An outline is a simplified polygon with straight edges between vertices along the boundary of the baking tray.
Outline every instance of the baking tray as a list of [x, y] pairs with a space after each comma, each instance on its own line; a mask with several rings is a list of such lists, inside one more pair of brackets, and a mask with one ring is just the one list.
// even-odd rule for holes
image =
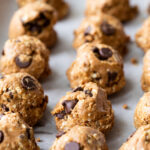
[[[55, 139], [55, 135], [57, 132], [55, 127], [55, 123], [50, 113], [50, 112], [62, 96], [64, 96], [66, 92], [70, 90], [69, 83], [66, 77], [66, 71], [67, 69], [75, 58], [76, 54], [72, 47], [73, 32], [79, 25], [84, 16], [85, 4], [85, 0], [66, 0], [70, 6], [70, 12], [69, 16], [65, 19], [57, 23], [55, 27], [57, 31], [59, 38], [57, 45], [51, 50], [50, 65], [52, 69], [52, 73], [42, 84], [44, 88], [45, 92], [49, 97], [49, 101], [47, 109], [43, 118], [38, 125], [34, 128], [36, 137], [41, 139], [41, 142], [38, 142], [38, 144], [42, 150], [48, 150], [52, 144]], [[138, 17], [129, 23], [125, 24], [125, 30], [127, 34], [131, 36], [131, 41], [128, 46], [129, 52], [124, 59], [124, 69], [127, 83], [125, 88], [120, 92], [114, 96], [110, 97], [115, 113], [115, 124], [111, 132], [107, 136], [107, 143], [109, 147], [109, 150], [117, 150], [130, 134], [135, 131], [133, 123], [133, 116], [136, 105], [143, 93], [141, 89], [140, 80], [142, 72], [142, 62], [144, 54], [136, 45], [134, 41], [134, 35], [143, 22], [148, 16], [147, 11], [149, 0], [131, 0], [131, 4], [137, 4], [140, 9], [140, 13]], [[15, 0], [0, 0], [0, 47], [2, 51], [4, 43], [8, 38], [8, 28], [10, 20], [17, 7]], [[131, 57], [135, 57], [138, 61], [138, 65], [133, 65], [130, 61]], [[126, 110], [121, 107], [126, 103], [130, 108]]]

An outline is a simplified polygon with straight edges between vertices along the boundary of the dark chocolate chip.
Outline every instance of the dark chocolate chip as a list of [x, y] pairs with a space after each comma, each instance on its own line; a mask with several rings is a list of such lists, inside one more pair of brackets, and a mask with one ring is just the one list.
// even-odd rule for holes
[[41, 12], [38, 17], [34, 20], [30, 22], [24, 23], [23, 21], [23, 25], [26, 29], [28, 31], [32, 32], [33, 34], [36, 33], [40, 34], [42, 32], [43, 28], [47, 27], [50, 23], [50, 21], [43, 12]]
[[62, 105], [63, 105], [65, 109], [65, 113], [67, 114], [71, 113], [71, 112], [77, 103], [79, 101], [76, 99], [74, 100], [67, 100], [63, 101]]
[[89, 90], [85, 90], [85, 94], [89, 95], [91, 98], [93, 96], [92, 92]]
[[65, 114], [66, 115], [65, 111], [61, 111], [60, 113], [57, 113], [53, 115], [55, 116], [59, 119], [64, 119]]
[[28, 90], [32, 90], [36, 89], [36, 86], [34, 82], [34, 79], [29, 76], [25, 76], [22, 80], [21, 82], [23, 87]]
[[4, 134], [0, 129], [0, 143], [2, 143], [4, 139]]
[[12, 92], [10, 92], [9, 95], [12, 100], [13, 98], [14, 97]]
[[30, 129], [31, 128], [27, 128], [26, 131], [27, 138], [30, 139], [31, 138]]
[[116, 30], [114, 27], [105, 21], [100, 25], [101, 30], [105, 35], [110, 36], [115, 34]]
[[2, 109], [6, 112], [10, 111], [9, 110], [9, 109], [5, 104], [1, 104]]
[[78, 87], [72, 90], [74, 91], [72, 92], [83, 91], [83, 88], [82, 87]]
[[89, 25], [85, 30], [84, 35], [86, 36], [90, 34], [91, 28]]
[[4, 50], [3, 49], [1, 54], [4, 56], [5, 54]]
[[56, 138], [58, 138], [65, 134], [67, 132], [61, 131], [56, 134]]
[[69, 142], [71, 143], [67, 143], [65, 146], [65, 150], [80, 150], [80, 144], [79, 144], [75, 142]]
[[15, 57], [15, 62], [18, 67], [22, 68], [26, 68], [30, 66], [32, 62], [32, 58], [31, 58], [27, 61], [24, 62], [20, 60], [19, 56]]
[[93, 51], [98, 59], [102, 60], [106, 60], [113, 55], [112, 51], [108, 48], [102, 48], [100, 49], [96, 47], [95, 48], [94, 46]]
[[95, 47], [91, 50], [93, 50], [93, 52], [99, 54], [99, 48]]
[[108, 48], [101, 48], [99, 51], [101, 61], [102, 60], [106, 60], [112, 56], [113, 55], [112, 51]]
[[108, 72], [108, 82], [114, 81], [115, 80], [117, 76], [117, 72]]

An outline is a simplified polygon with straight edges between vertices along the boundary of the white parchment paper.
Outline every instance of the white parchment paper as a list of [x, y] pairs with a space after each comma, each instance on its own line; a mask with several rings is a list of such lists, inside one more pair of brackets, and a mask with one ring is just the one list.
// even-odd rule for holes
[[[70, 90], [68, 81], [66, 77], [65, 73], [67, 69], [75, 58], [76, 54], [72, 47], [73, 34], [73, 30], [78, 27], [84, 15], [85, 4], [85, 0], [66, 0], [70, 6], [70, 15], [64, 20], [58, 22], [55, 28], [57, 30], [59, 38], [58, 42], [55, 48], [52, 49], [52, 53], [50, 59], [50, 63], [52, 70], [52, 74], [42, 83], [46, 94], [49, 96], [49, 103], [45, 115], [41, 121], [35, 129], [35, 136], [40, 137], [41, 141], [38, 144], [42, 150], [48, 150], [52, 144], [55, 138], [56, 131], [55, 127], [55, 123], [50, 114], [50, 112], [62, 96], [64, 96], [67, 91]], [[129, 52], [124, 61], [125, 66], [124, 68], [127, 82], [126, 86], [122, 91], [110, 98], [112, 102], [115, 113], [115, 124], [112, 130], [107, 137], [107, 142], [110, 150], [117, 150], [121, 145], [127, 138], [135, 129], [133, 125], [133, 116], [136, 105], [143, 93], [140, 86], [140, 81], [142, 70], [142, 66], [143, 52], [138, 48], [134, 42], [134, 35], [143, 22], [148, 16], [147, 11], [149, 0], [131, 0], [132, 4], [137, 4], [140, 8], [140, 13], [138, 17], [134, 20], [129, 23], [125, 24], [125, 29], [126, 33], [130, 35], [133, 41], [128, 45]], [[0, 47], [2, 51], [4, 43], [8, 37], [8, 28], [10, 20], [17, 7], [15, 0], [0, 0]], [[139, 62], [137, 66], [130, 63], [130, 59], [133, 57], [137, 58]], [[127, 104], [130, 108], [128, 110], [124, 110], [122, 107], [123, 104]]]

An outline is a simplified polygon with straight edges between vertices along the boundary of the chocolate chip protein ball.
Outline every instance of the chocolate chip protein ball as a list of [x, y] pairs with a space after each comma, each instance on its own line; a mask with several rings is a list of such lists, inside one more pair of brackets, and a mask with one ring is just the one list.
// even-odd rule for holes
[[137, 16], [138, 10], [137, 6], [131, 6], [130, 4], [130, 0], [87, 0], [86, 6], [86, 10], [85, 14], [88, 16], [95, 15], [97, 15], [97, 13], [101, 13], [102, 12], [113, 16], [117, 18], [122, 22], [126, 22], [130, 20], [131, 20]]
[[122, 55], [125, 55], [127, 51], [126, 44], [128, 43], [129, 39], [129, 38], [124, 32], [122, 24], [115, 18], [109, 15], [108, 15], [101, 13], [99, 15], [85, 18], [82, 22], [77, 30], [75, 30], [74, 34], [75, 36], [73, 44], [74, 48], [76, 49], [85, 43], [100, 43], [112, 46], [115, 49]]
[[150, 51], [147, 51], [145, 54], [144, 58], [143, 73], [141, 80], [141, 84], [143, 91], [147, 92], [150, 91]]
[[125, 81], [123, 69], [123, 62], [121, 56], [114, 50], [110, 47], [106, 45], [100, 44], [91, 43], [87, 43], [83, 45], [77, 50], [78, 52], [77, 57], [70, 67], [67, 72], [67, 76], [70, 82], [71, 87], [74, 88], [81, 84], [84, 84], [88, 82], [93, 82], [97, 83], [98, 86], [101, 87], [106, 90], [107, 94], [110, 95], [119, 91], [125, 86]]
[[63, 19], [67, 15], [69, 11], [69, 7], [67, 3], [63, 0], [17, 0], [17, 2], [20, 8], [21, 7], [22, 7], [29, 3], [37, 1], [41, 1], [46, 3], [49, 4], [55, 8], [58, 14], [58, 18], [61, 19]]
[[48, 101], [48, 97], [43, 95], [45, 94], [44, 93], [42, 88], [38, 81], [33, 77], [30, 75], [26, 73], [14, 73], [14, 74], [2, 76], [0, 80], [0, 113], [11, 112], [11, 113], [16, 112], [17, 112], [21, 115], [25, 122], [31, 126], [34, 126], [41, 118], [42, 117], [47, 105]]
[[143, 51], [145, 52], [149, 50], [150, 48], [150, 39], [149, 35], [150, 31], [150, 17], [147, 19], [146, 20], [142, 26], [136, 34], [135, 39], [136, 37], [136, 42], [139, 47], [142, 48]]
[[43, 2], [38, 1], [36, 2], [30, 3], [28, 4], [24, 7], [19, 9], [14, 15], [11, 21], [9, 29], [9, 37], [10, 39], [15, 38], [19, 36], [24, 35], [34, 36], [38, 38], [49, 48], [55, 45], [57, 38], [56, 32], [54, 31], [53, 27], [56, 22], [56, 13], [54, 9], [49, 5]]
[[26, 124], [22, 119], [18, 113], [10, 113], [12, 114], [2, 115], [1, 114], [0, 125], [0, 150], [40, 150], [35, 141], [33, 129]]
[[103, 134], [97, 130], [94, 129], [89, 127], [81, 126], [75, 126], [69, 131], [65, 133], [66, 132], [61, 132], [56, 136], [57, 138], [53, 144], [53, 146], [49, 149], [52, 150], [108, 150], [108, 147], [107, 147], [105, 138]]
[[149, 102], [150, 96], [150, 92], [146, 92], [148, 93], [145, 93], [138, 103], [136, 107], [136, 108], [134, 116], [134, 124], [136, 128], [139, 128], [140, 126], [150, 124], [150, 110], [149, 112], [150, 106], [150, 100]]
[[0, 69], [3, 74], [8, 74], [20, 72], [25, 72], [30, 74], [37, 78], [41, 78], [49, 75], [50, 71], [48, 63], [49, 57], [49, 51], [41, 41], [34, 37], [26, 36], [21, 36], [14, 39], [8, 40], [5, 44], [4, 48], [2, 52], [2, 56], [0, 60]]
[[149, 150], [150, 148], [150, 125], [146, 125], [141, 127], [134, 133], [133, 133], [121, 147], [119, 150]]
[[106, 133], [110, 131], [113, 125], [114, 121], [114, 113], [112, 109], [111, 103], [107, 98], [106, 92], [102, 89], [98, 87], [96, 83], [89, 82], [88, 84], [82, 85], [79, 86], [72, 91], [67, 93], [66, 96], [62, 97], [52, 112], [52, 114], [55, 118], [57, 129], [60, 131], [66, 131], [76, 125], [86, 126], [94, 128], [104, 133]]

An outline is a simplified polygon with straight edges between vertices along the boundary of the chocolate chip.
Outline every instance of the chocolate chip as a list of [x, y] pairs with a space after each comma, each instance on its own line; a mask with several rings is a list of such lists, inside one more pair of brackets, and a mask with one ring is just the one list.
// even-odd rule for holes
[[113, 55], [112, 51], [108, 48], [102, 48], [100, 49], [96, 47], [95, 48], [94, 46], [93, 51], [98, 59], [102, 60], [106, 60], [112, 56]]
[[91, 98], [93, 96], [92, 92], [89, 90], [85, 90], [85, 94], [89, 95]]
[[67, 114], [71, 113], [71, 112], [77, 103], [79, 101], [76, 99], [74, 100], [67, 100], [63, 101], [62, 105], [63, 105], [65, 109], [65, 113]]
[[82, 87], [78, 87], [72, 90], [74, 91], [72, 92], [83, 91], [83, 88]]
[[109, 24], [105, 21], [100, 25], [101, 30], [105, 35], [110, 36], [115, 34], [116, 30], [113, 26]]
[[36, 86], [34, 82], [34, 78], [33, 80], [30, 76], [25, 76], [22, 80], [21, 82], [23, 87], [28, 90], [32, 90], [36, 89]]
[[2, 143], [4, 139], [4, 135], [2, 131], [0, 129], [0, 143]]
[[27, 138], [30, 139], [31, 138], [30, 129], [31, 128], [27, 128], [26, 131]]
[[80, 145], [78, 143], [74, 142], [69, 142], [71, 143], [67, 143], [65, 146], [65, 150], [81, 150], [80, 147]]
[[85, 30], [84, 35], [86, 36], [90, 34], [91, 28], [89, 25]]
[[5, 104], [1, 104], [2, 109], [6, 112], [10, 111], [9, 110], [9, 109]]
[[100, 56], [101, 61], [102, 60], [106, 60], [110, 57], [111, 57], [113, 53], [112, 52], [109, 48], [102, 48], [99, 50]]
[[41, 33], [43, 28], [47, 27], [50, 23], [50, 21], [46, 16], [45, 14], [41, 12], [38, 17], [34, 20], [26, 23], [23, 22], [23, 26], [24, 26], [26, 30], [32, 32], [34, 34], [38, 34], [36, 33], [40, 34]]
[[67, 132], [61, 131], [56, 134], [56, 138], [58, 138], [65, 134]]
[[117, 76], [117, 72], [108, 72], [108, 82], [114, 81], [115, 80]]
[[12, 92], [10, 92], [9, 95], [12, 100], [13, 98], [14, 97]]
[[59, 119], [64, 119], [65, 114], [66, 115], [65, 111], [61, 111], [60, 113], [53, 114]]
[[16, 58], [15, 56], [15, 62], [18, 67], [22, 68], [26, 68], [30, 66], [32, 62], [32, 58], [31, 58], [27, 61], [23, 61], [25, 62], [21, 61], [21, 60], [18, 55]]
[[3, 49], [1, 54], [4, 56], [5, 54], [4, 50]]

